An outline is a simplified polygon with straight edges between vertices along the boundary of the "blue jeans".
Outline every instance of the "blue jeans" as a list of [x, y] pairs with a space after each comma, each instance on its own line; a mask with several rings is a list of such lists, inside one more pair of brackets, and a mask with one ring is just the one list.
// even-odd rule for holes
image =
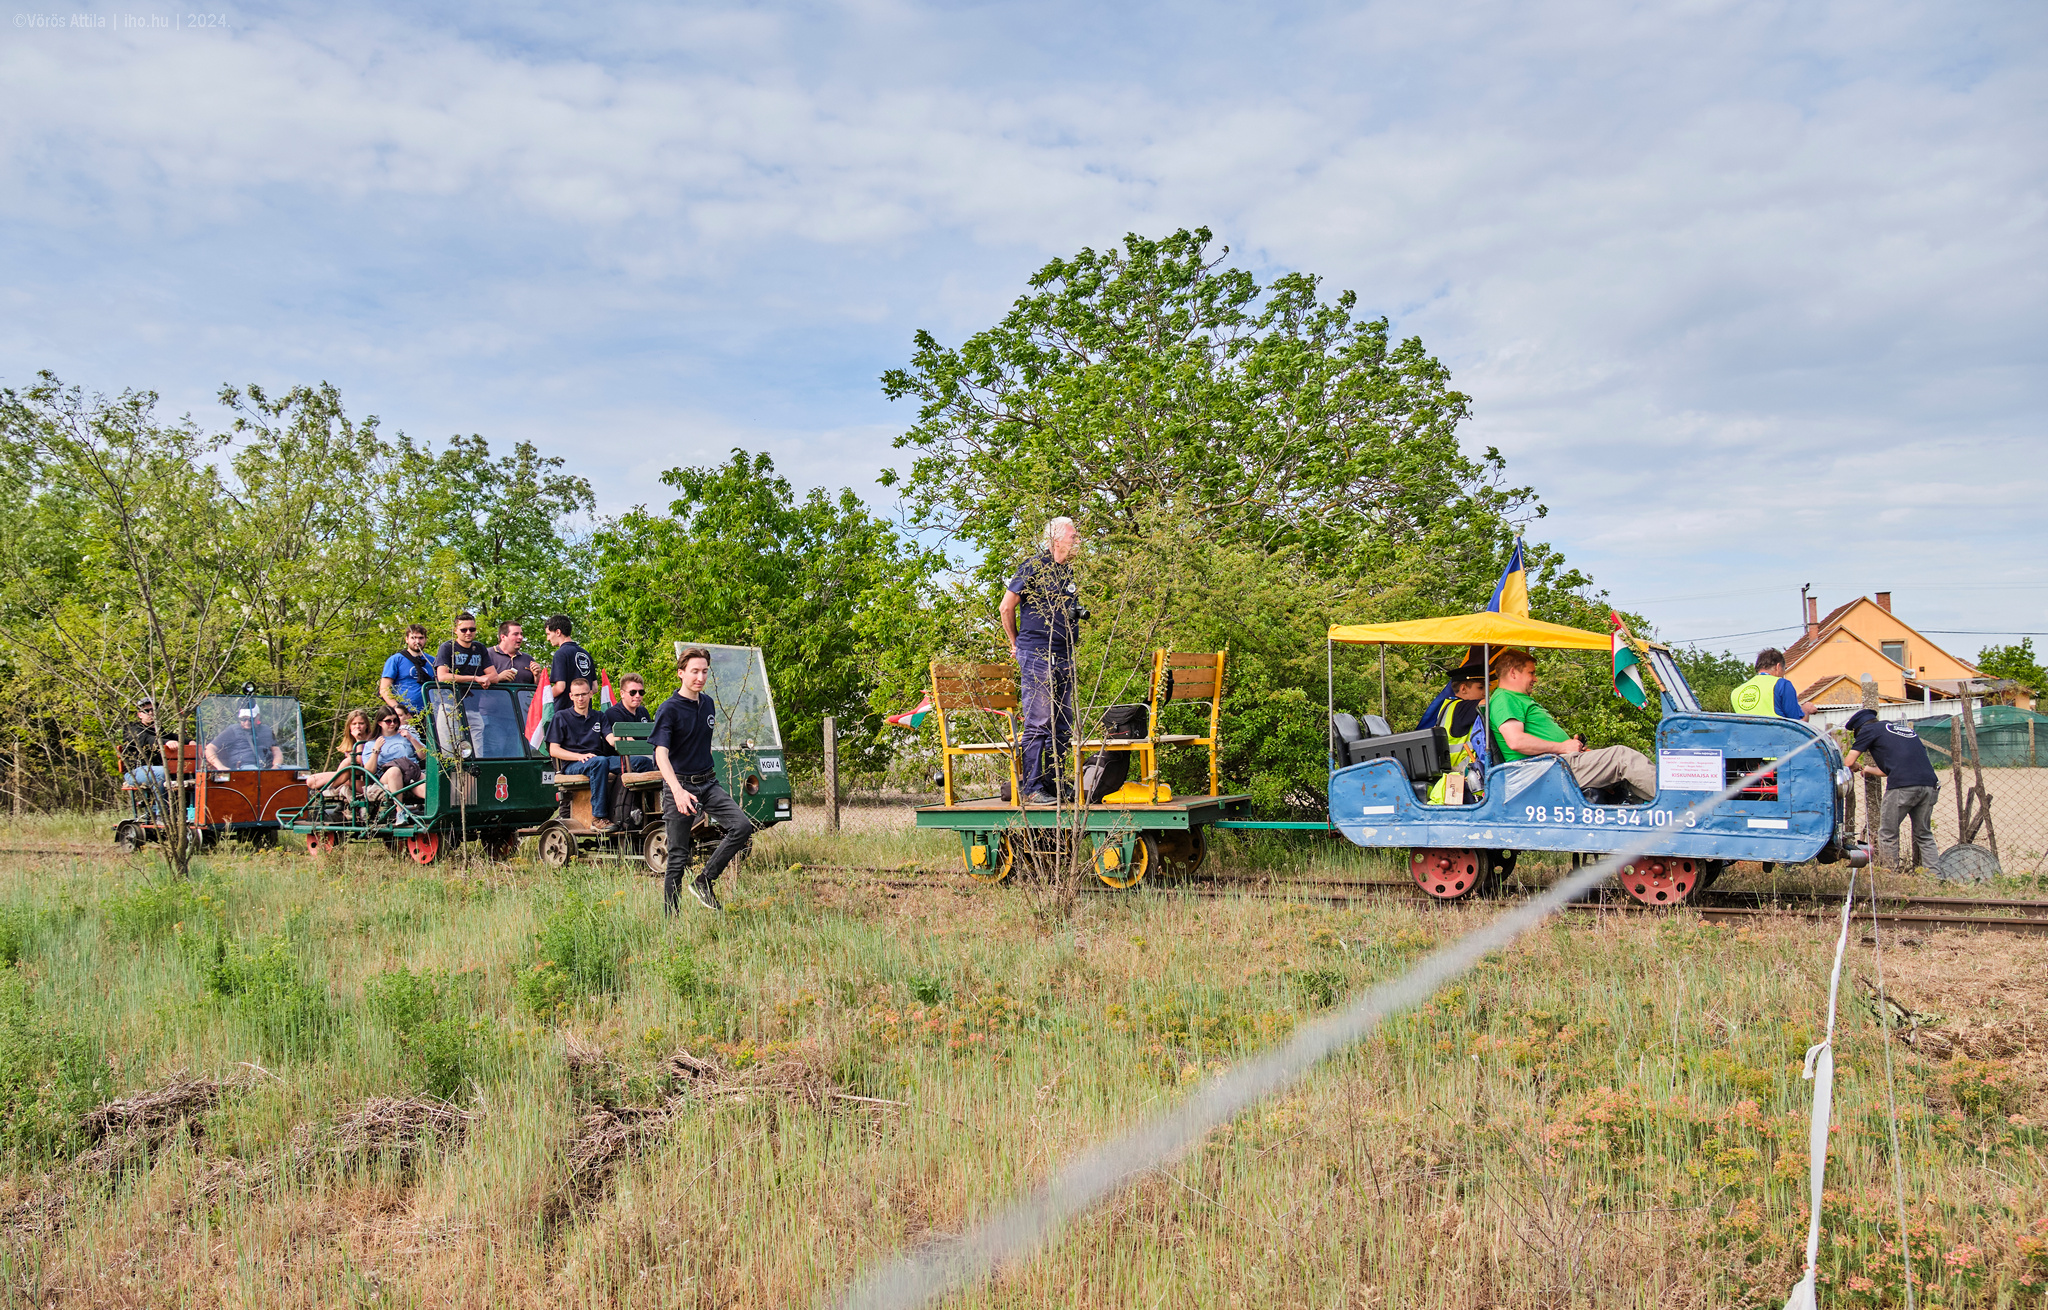
[[1020, 782], [1025, 795], [1040, 792], [1057, 796], [1075, 718], [1075, 674], [1070, 652], [1018, 646], [1022, 727]]
[[167, 787], [168, 777], [166, 767], [160, 764], [140, 766], [122, 775], [122, 782], [127, 785], [140, 787], [148, 784], [160, 789]]
[[556, 772], [579, 774], [589, 779], [592, 820], [609, 818], [608, 801], [613, 772], [610, 757], [599, 755], [586, 760], [571, 762], [556, 761]]

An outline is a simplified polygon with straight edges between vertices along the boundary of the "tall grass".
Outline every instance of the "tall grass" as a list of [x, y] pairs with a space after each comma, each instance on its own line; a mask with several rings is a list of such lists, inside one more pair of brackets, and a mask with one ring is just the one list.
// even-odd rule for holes
[[[1086, 894], [1059, 920], [1016, 891], [938, 883], [911, 890], [789, 871], [794, 863], [950, 867], [957, 839], [904, 830], [899, 819], [834, 837], [815, 830], [768, 832], [723, 886], [731, 913], [661, 919], [659, 885], [632, 866], [414, 865], [354, 849], [335, 861], [218, 852], [189, 884], [142, 880], [120, 859], [0, 864], [0, 943], [18, 962], [0, 969], [0, 1094], [24, 1134], [8, 1142], [16, 1198], [67, 1188], [61, 1220], [15, 1224], [0, 1251], [0, 1295], [10, 1304], [762, 1305], [804, 1304], [882, 1254], [953, 1231], [1094, 1142], [1371, 982], [1391, 977], [1490, 910], [1390, 904], [1337, 911], [1289, 900]], [[1793, 925], [1737, 932], [1683, 915], [1561, 923], [1536, 934], [1080, 1223], [1050, 1250], [966, 1299], [989, 1305], [1769, 1305], [1798, 1276], [1807, 1098], [1798, 1063], [1822, 1024], [1828, 929]], [[2012, 1053], [1943, 1060], [1900, 1046], [1901, 1128], [1923, 1304], [1996, 1306], [2040, 1297], [2048, 1281], [2037, 1039], [2016, 1028]], [[1829, 1305], [1892, 1305], [1898, 1298], [1881, 1053], [1873, 1015], [1851, 1000], [1844, 1008], [1824, 1271]], [[112, 1182], [65, 1181], [66, 1127], [91, 1102], [190, 1070], [223, 1073], [258, 1064], [186, 1145]], [[465, 1142], [404, 1173], [309, 1168], [299, 1145], [374, 1096], [447, 1098], [484, 1113]], [[582, 1120], [596, 1105], [657, 1107], [679, 1085], [666, 1062], [679, 1048], [726, 1071], [731, 1091], [691, 1094], [589, 1206], [550, 1222]], [[1382, 876], [1368, 860], [1280, 841], [1227, 846], [1232, 871]], [[568, 1037], [606, 1061], [602, 1099], [564, 1058]]]

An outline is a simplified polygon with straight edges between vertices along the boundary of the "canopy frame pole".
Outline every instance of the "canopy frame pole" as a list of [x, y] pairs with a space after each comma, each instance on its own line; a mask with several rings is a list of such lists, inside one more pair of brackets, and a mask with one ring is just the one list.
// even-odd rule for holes
[[1334, 640], [1326, 635], [1326, 761], [1330, 772], [1334, 773], [1336, 766], [1334, 715]]
[[1379, 695], [1380, 715], [1384, 719], [1387, 713], [1386, 654], [1386, 643], [1379, 643]]

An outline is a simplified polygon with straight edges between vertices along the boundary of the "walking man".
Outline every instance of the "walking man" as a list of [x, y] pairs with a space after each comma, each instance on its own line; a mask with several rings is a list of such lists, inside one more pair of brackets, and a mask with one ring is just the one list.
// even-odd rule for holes
[[651, 735], [656, 766], [663, 778], [663, 812], [666, 846], [664, 913], [676, 914], [681, 886], [692, 857], [692, 827], [700, 811], [719, 826], [724, 835], [703, 870], [689, 885], [692, 895], [709, 910], [723, 910], [715, 890], [716, 879], [745, 846], [753, 830], [742, 809], [717, 782], [712, 754], [716, 709], [713, 698], [703, 691], [710, 672], [710, 653], [701, 647], [688, 647], [678, 657], [679, 688], [659, 709]]
[[1062, 516], [1050, 521], [1043, 531], [1040, 550], [1022, 564], [1006, 589], [999, 612], [1018, 669], [1022, 719], [1020, 780], [1026, 804], [1056, 804], [1060, 800], [1063, 769], [1075, 714], [1075, 678], [1073, 655], [1080, 621], [1087, 613], [1080, 604], [1070, 562], [1079, 537], [1073, 519]]
[[1921, 739], [1909, 724], [1881, 721], [1874, 710], [1865, 708], [1852, 715], [1845, 726], [1853, 735], [1852, 747], [1844, 757], [1845, 767], [1855, 770], [1859, 756], [1868, 754], [1875, 764], [1864, 768], [1865, 774], [1887, 778], [1878, 831], [1879, 860], [1886, 867], [1909, 873], [1915, 861], [1902, 858], [1899, 841], [1902, 824], [1910, 816], [1913, 842], [1918, 865], [1934, 872], [1941, 854], [1933, 832], [1933, 808], [1939, 792], [1939, 781]]

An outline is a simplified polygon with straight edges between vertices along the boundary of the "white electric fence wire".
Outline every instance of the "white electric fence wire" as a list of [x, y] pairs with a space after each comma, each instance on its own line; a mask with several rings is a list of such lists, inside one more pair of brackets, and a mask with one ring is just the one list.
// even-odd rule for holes
[[1873, 957], [1875, 965], [1878, 1006], [1883, 1028], [1888, 1116], [1891, 1152], [1900, 1238], [1900, 1253], [1904, 1274], [1907, 1310], [1916, 1310], [1903, 1180], [1903, 1164], [1899, 1139], [1896, 1094], [1891, 1041], [1891, 1014], [1885, 987], [1881, 951], [1881, 925], [1877, 895], [1877, 880], [1873, 871], [1870, 886]]
[[1830, 984], [1826, 1031], [1823, 1041], [1807, 1050], [1802, 1078], [1815, 1082], [1809, 1134], [1810, 1217], [1804, 1273], [1785, 1303], [1785, 1310], [1816, 1310], [1816, 1285], [1823, 1193], [1831, 1115], [1831, 1101], [1834, 1064], [1832, 1046], [1836, 1020], [1839, 984], [1854, 905], [1856, 874], [1852, 867], [1850, 885], [1845, 899]]
[[[1369, 1035], [1384, 1019], [1423, 1002], [1433, 992], [1583, 896], [1671, 830], [1646, 830], [1641, 838], [1599, 862], [1582, 867], [1539, 894], [1419, 961], [1407, 975], [1371, 989], [1343, 1010], [1305, 1024], [1280, 1048], [1252, 1059], [1205, 1083], [1174, 1110], [1072, 1158], [1042, 1187], [949, 1240], [935, 1242], [891, 1260], [857, 1279], [833, 1304], [847, 1310], [903, 1310], [928, 1305], [1029, 1254], [1056, 1236], [1063, 1225], [1150, 1171], [1169, 1163], [1211, 1131], [1260, 1101], [1292, 1087], [1317, 1064]], [[1686, 814], [1704, 817], [1755, 781], [1820, 743], [1816, 737], [1687, 809]]]

